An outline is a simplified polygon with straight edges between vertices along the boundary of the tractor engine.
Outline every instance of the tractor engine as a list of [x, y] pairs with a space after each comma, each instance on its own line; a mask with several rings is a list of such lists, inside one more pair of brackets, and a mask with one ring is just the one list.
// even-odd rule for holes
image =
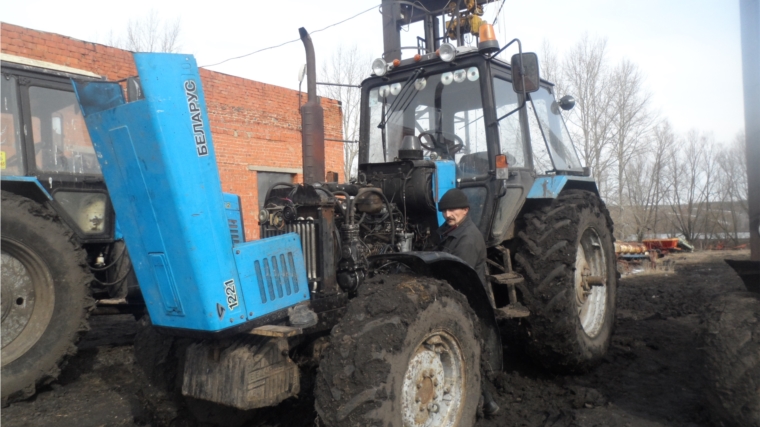
[[300, 235], [307, 268], [308, 279], [315, 294], [329, 294], [337, 291], [336, 285], [345, 292], [354, 292], [365, 278], [369, 267], [368, 258], [374, 255], [427, 249], [432, 246], [431, 237], [437, 227], [437, 217], [433, 193], [435, 163], [431, 161], [406, 159], [382, 164], [360, 165], [358, 179], [355, 183], [276, 184], [269, 192], [259, 216], [262, 238], [293, 232]]

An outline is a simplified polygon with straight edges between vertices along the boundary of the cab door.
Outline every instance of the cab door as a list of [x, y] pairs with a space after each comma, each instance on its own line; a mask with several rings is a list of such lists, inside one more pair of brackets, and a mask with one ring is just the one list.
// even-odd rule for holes
[[533, 153], [531, 147], [531, 137], [527, 109], [523, 104], [523, 96], [513, 91], [511, 72], [506, 65], [492, 62], [492, 70], [491, 85], [493, 101], [494, 120], [500, 119], [494, 128], [496, 141], [494, 149], [496, 153], [506, 155], [509, 173], [508, 180], [497, 183], [498, 191], [491, 229], [486, 240], [489, 246], [514, 237], [514, 222], [522, 207], [535, 178]]

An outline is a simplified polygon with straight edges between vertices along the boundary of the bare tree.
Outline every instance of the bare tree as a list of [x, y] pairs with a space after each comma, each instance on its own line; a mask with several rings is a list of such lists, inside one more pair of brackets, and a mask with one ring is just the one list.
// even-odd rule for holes
[[614, 87], [611, 105], [614, 134], [611, 144], [617, 165], [617, 178], [614, 184], [617, 189], [618, 218], [622, 218], [624, 206], [629, 205], [624, 199], [625, 187], [627, 183], [626, 170], [631, 160], [641, 152], [648, 133], [652, 130], [653, 116], [649, 108], [651, 96], [643, 87], [644, 77], [638, 66], [628, 60], [624, 60], [612, 71], [611, 82]]
[[743, 158], [741, 149], [718, 150], [711, 134], [693, 130], [678, 139], [667, 120], [661, 121], [652, 105], [652, 95], [645, 89], [645, 78], [637, 65], [629, 60], [623, 60], [614, 67], [610, 67], [606, 52], [606, 39], [590, 37], [587, 33], [568, 51], [560, 57], [547, 41], [543, 42], [540, 65], [542, 76], [555, 83], [557, 93], [574, 95], [577, 107], [566, 115], [566, 120], [578, 152], [595, 177], [602, 198], [606, 200], [615, 221], [617, 238], [624, 238], [633, 235], [637, 238], [664, 233], [671, 235], [681, 234], [689, 240], [700, 238], [712, 239], [729, 235], [738, 241], [739, 232], [746, 230], [742, 222], [746, 183], [742, 172]]
[[[371, 61], [370, 56], [362, 51], [355, 45], [348, 47], [341, 45], [336, 48], [329, 60], [323, 63], [319, 81], [329, 83], [358, 86], [365, 77], [369, 75], [369, 68]], [[320, 95], [340, 101], [342, 110], [343, 139], [349, 141], [357, 141], [359, 137], [360, 111], [360, 103], [361, 91], [355, 87], [319, 85]], [[355, 175], [358, 158], [358, 143], [346, 142], [344, 146], [344, 177], [347, 182]]]
[[666, 194], [670, 190], [665, 174], [667, 160], [673, 158], [675, 147], [675, 136], [668, 121], [661, 121], [654, 129], [648, 140], [650, 150], [642, 150], [634, 154], [626, 168], [626, 195], [630, 205], [625, 221], [630, 223], [637, 240], [641, 241], [645, 236], [650, 235], [656, 237], [658, 231], [657, 224], [659, 208]]
[[179, 17], [172, 21], [166, 21], [161, 19], [155, 10], [150, 10], [147, 14], [140, 18], [130, 19], [125, 30], [123, 35], [117, 37], [113, 32], [109, 33], [108, 39], [106, 43], [112, 46], [136, 52], [160, 52], [177, 53], [181, 48], [180, 42], [181, 28], [181, 21]]
[[709, 156], [713, 145], [710, 137], [695, 130], [690, 130], [681, 142], [684, 146], [680, 153], [673, 153], [670, 160], [669, 177], [671, 188], [666, 197], [671, 207], [671, 220], [675, 228], [689, 241], [694, 241], [699, 237], [700, 231], [704, 231], [704, 216], [709, 198], [712, 182], [712, 160]]
[[554, 83], [558, 93], [565, 93], [563, 85], [564, 85], [562, 73], [562, 64], [555, 48], [547, 39], [543, 39], [542, 43], [541, 54], [539, 60], [540, 72], [541, 78]]
[[745, 156], [745, 136], [742, 130], [736, 137], [732, 145], [722, 150], [716, 157], [716, 162], [718, 167], [717, 192], [720, 202], [718, 207], [714, 213], [712, 220], [721, 233], [732, 240], [735, 246], [739, 244], [739, 232], [744, 230], [743, 218], [748, 216], [747, 189], [747, 176]]
[[614, 116], [612, 112], [616, 86], [612, 83], [606, 57], [606, 39], [591, 39], [586, 33], [581, 39], [567, 54], [562, 64], [562, 79], [567, 92], [573, 94], [577, 101], [576, 107], [569, 114], [568, 121], [573, 131], [576, 145], [583, 160], [592, 170], [597, 180], [603, 196], [607, 188], [606, 182], [610, 180], [607, 174], [615, 160], [609, 151], [614, 133]]

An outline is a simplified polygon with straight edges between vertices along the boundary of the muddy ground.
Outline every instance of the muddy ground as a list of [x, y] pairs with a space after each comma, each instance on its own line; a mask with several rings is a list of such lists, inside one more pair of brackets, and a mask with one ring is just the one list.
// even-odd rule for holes
[[[702, 316], [716, 293], [743, 288], [740, 279], [724, 262], [724, 258], [748, 259], [748, 251], [727, 251], [676, 255], [676, 272], [633, 275], [623, 278], [619, 287], [616, 326], [609, 354], [601, 366], [584, 375], [553, 375], [527, 361], [516, 349], [506, 347], [505, 364], [507, 368], [495, 381], [496, 398], [502, 410], [491, 419], [481, 419], [476, 426], [645, 426], [719, 426], [719, 421], [711, 419], [704, 405], [704, 389], [708, 386], [703, 376], [704, 355], [701, 348]], [[180, 402], [149, 385], [141, 371], [134, 363], [132, 343], [136, 332], [136, 323], [130, 315], [92, 317], [91, 331], [81, 343], [78, 355], [71, 360], [58, 381], [42, 390], [32, 399], [2, 408], [1, 421], [4, 427], [37, 426], [210, 426], [215, 424], [196, 421], [199, 416], [206, 421], [219, 421], [210, 409], [199, 403]], [[300, 398], [288, 400], [278, 407], [224, 419], [222, 425], [267, 426], [319, 426], [310, 392]], [[309, 386], [310, 378], [306, 374], [303, 385]]]

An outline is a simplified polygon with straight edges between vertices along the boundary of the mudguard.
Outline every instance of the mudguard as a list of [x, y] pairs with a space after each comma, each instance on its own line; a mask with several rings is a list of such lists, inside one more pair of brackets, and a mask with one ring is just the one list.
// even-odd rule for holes
[[598, 194], [598, 190], [594, 178], [582, 176], [564, 175], [556, 175], [554, 176], [544, 176], [536, 178], [527, 196], [528, 199], [555, 199], [566, 188], [584, 189]]
[[49, 192], [43, 186], [36, 177], [30, 176], [2, 176], [2, 189], [28, 198], [42, 204], [53, 199]]
[[490, 376], [501, 371], [503, 358], [500, 334], [494, 311], [491, 305], [488, 295], [475, 270], [461, 259], [453, 255], [442, 252], [407, 252], [378, 255], [369, 258], [371, 265], [377, 266], [392, 261], [396, 261], [407, 266], [413, 271], [418, 274], [446, 281], [455, 289], [465, 295], [468, 301], [480, 320], [484, 341], [483, 356], [485, 373]]

